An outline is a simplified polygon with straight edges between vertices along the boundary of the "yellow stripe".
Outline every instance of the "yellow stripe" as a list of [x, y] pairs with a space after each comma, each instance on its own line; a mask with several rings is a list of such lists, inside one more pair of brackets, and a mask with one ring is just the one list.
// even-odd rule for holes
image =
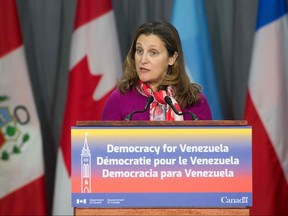
[[121, 129], [109, 128], [110, 129], [105, 128], [103, 129], [97, 128], [73, 129], [71, 130], [72, 136], [85, 136], [85, 133], [87, 133], [91, 136], [105, 137], [109, 136], [124, 137], [128, 136], [132, 138], [134, 137], [141, 136], [145, 137], [146, 136], [160, 137], [165, 135], [167, 137], [189, 136], [198, 137], [204, 137], [211, 136], [216, 137], [220, 136], [232, 137], [244, 136], [244, 137], [252, 135], [252, 128], [243, 128], [125, 128]]

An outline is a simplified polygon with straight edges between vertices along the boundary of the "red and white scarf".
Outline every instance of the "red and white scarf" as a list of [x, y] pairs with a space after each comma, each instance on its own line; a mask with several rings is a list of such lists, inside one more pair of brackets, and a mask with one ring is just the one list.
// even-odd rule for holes
[[150, 104], [150, 109], [149, 113], [150, 117], [150, 121], [165, 120], [168, 121], [182, 121], [184, 120], [182, 115], [177, 115], [172, 109], [165, 101], [165, 96], [169, 96], [171, 99], [173, 104], [180, 114], [182, 111], [179, 105], [173, 96], [174, 96], [173, 88], [170, 86], [168, 86], [166, 92], [165, 90], [161, 90], [157, 92], [153, 92], [153, 91], [149, 83], [145, 83], [141, 81], [139, 83], [139, 89], [141, 94], [148, 97], [151, 95], [154, 97], [154, 101]]

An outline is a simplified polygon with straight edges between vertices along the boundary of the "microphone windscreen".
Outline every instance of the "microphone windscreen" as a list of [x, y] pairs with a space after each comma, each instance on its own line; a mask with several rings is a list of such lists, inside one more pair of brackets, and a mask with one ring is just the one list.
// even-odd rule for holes
[[154, 100], [154, 98], [151, 94], [148, 98], [149, 104], [151, 104]]
[[166, 103], [170, 105], [172, 102], [171, 98], [169, 96], [165, 96], [164, 99]]

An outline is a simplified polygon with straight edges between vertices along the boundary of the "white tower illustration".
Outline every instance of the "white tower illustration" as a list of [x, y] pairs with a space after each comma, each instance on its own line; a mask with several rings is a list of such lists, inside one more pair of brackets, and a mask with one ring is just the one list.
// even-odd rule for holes
[[91, 155], [87, 140], [87, 137], [88, 133], [85, 134], [85, 139], [83, 147], [81, 153], [81, 193], [91, 193]]

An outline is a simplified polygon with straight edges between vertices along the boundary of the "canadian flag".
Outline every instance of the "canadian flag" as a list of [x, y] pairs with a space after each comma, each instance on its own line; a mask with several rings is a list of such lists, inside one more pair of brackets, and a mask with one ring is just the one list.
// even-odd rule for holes
[[258, 7], [257, 29], [255, 34], [251, 68], [249, 78], [245, 114], [245, 118], [252, 127], [253, 132], [252, 136], [253, 146], [253, 205], [251, 209], [251, 215], [288, 215], [288, 113], [288, 23], [287, 8], [285, 4], [285, 0], [278, 0], [274, 1], [268, 0], [260, 0]]
[[100, 120], [102, 110], [107, 98], [115, 87], [117, 79], [122, 74], [120, 53], [113, 9], [111, 0], [86, 0], [84, 1], [78, 0], [77, 4], [70, 59], [70, 69], [67, 100], [60, 144], [58, 153], [56, 175], [56, 180], [54, 194], [53, 214], [58, 215], [74, 214], [71, 205], [71, 136], [70, 130], [71, 126], [76, 126], [76, 121]]
[[42, 147], [42, 139], [39, 122], [33, 96], [27, 67], [25, 57], [24, 50], [16, 4], [15, 0], [1, 0], [0, 3], [0, 215], [47, 215], [47, 210], [45, 193], [44, 170], [44, 165]]

